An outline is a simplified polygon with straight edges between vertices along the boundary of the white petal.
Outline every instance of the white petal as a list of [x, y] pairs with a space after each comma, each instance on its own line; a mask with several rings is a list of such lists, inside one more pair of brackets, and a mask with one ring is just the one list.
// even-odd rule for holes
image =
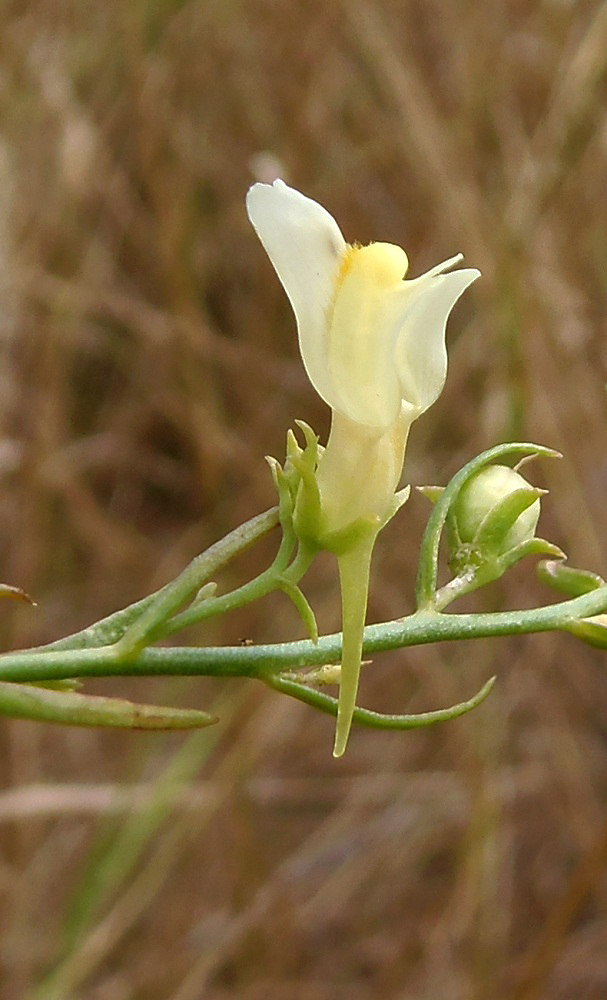
[[469, 285], [481, 275], [477, 269], [464, 269], [447, 274], [436, 275], [436, 268], [431, 273], [407, 284], [418, 287], [406, 290], [400, 320], [402, 327], [396, 344], [395, 359], [404, 401], [416, 407], [419, 416], [434, 403], [443, 389], [447, 371], [447, 355], [445, 343], [446, 324], [454, 305]]
[[297, 321], [301, 354], [310, 380], [318, 393], [329, 405], [333, 404], [333, 396], [326, 358], [326, 322], [342, 258], [348, 247], [335, 220], [321, 205], [288, 186], [279, 179], [272, 185], [258, 183], [252, 186], [247, 195], [247, 209], [249, 217], [291, 302]]
[[330, 321], [327, 357], [333, 392], [332, 406], [352, 421], [379, 429], [386, 429], [392, 425], [401, 411], [401, 391], [397, 371], [394, 364], [394, 341], [399, 329], [395, 323], [395, 310], [400, 307], [400, 296], [408, 263], [405, 251], [391, 244], [375, 243], [368, 246], [351, 248], [342, 268]]

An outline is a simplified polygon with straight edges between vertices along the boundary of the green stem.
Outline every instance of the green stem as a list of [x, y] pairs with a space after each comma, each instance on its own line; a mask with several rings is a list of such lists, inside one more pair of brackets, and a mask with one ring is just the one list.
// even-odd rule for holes
[[434, 607], [436, 611], [440, 612], [456, 600], [461, 597], [477, 589], [477, 574], [475, 570], [471, 569], [465, 573], [453, 578], [446, 584], [436, 592], [434, 599]]
[[165, 637], [177, 633], [185, 628], [241, 607], [261, 598], [278, 589], [282, 589], [292, 597], [291, 590], [306, 572], [312, 560], [314, 553], [306, 549], [300, 549], [291, 566], [285, 568], [290, 551], [283, 550], [283, 545], [272, 565], [254, 579], [227, 594], [212, 598], [191, 607], [172, 617], [162, 625], [161, 636]]
[[263, 597], [277, 589], [277, 571], [274, 564], [252, 580], [230, 592], [207, 600], [188, 608], [172, 617], [167, 621], [163, 621], [157, 630], [158, 634], [152, 637], [152, 642], [157, 638], [170, 636], [186, 628], [226, 613], [236, 608], [241, 607]]
[[[131, 629], [129, 644], [135, 650], [143, 635], [153, 632], [158, 621], [169, 615], [204, 584], [210, 576], [278, 525], [278, 507], [273, 507], [238, 527], [203, 553], [193, 559], [179, 576], [156, 592], [76, 633], [36, 649], [36, 653], [43, 650], [62, 650], [109, 646], [124, 639], [127, 632]], [[281, 555], [284, 543], [284, 537], [279, 552]]]
[[[85, 676], [148, 676], [163, 675], [259, 677], [266, 672], [340, 662], [342, 655], [342, 636], [338, 633], [321, 637], [316, 644], [308, 640], [256, 646], [147, 648], [130, 661], [117, 661], [112, 647], [80, 649], [45, 649], [10, 653], [0, 656], [0, 680], [28, 682]], [[579, 597], [543, 608], [482, 614], [445, 614], [433, 612], [418, 612], [406, 618], [365, 627], [363, 637], [363, 656], [390, 650], [438, 642], [525, 634], [567, 629], [575, 622], [607, 611], [607, 585]]]

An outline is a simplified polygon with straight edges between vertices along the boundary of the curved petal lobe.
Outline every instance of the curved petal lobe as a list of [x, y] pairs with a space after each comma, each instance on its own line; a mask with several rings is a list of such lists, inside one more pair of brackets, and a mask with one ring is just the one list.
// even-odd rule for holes
[[278, 179], [271, 185], [258, 183], [252, 186], [247, 195], [247, 209], [250, 220], [260, 239], [291, 302], [297, 321], [301, 353], [309, 378], [319, 395], [330, 405], [334, 404], [326, 357], [327, 316], [331, 306], [342, 259], [348, 248], [335, 219], [321, 206]]
[[463, 269], [447, 274], [424, 276], [418, 280], [420, 284], [412, 297], [409, 289], [403, 298], [403, 310], [400, 317], [401, 327], [395, 347], [395, 361], [404, 401], [414, 406], [420, 415], [435, 402], [444, 387], [447, 370], [447, 355], [445, 343], [446, 324], [454, 305], [463, 293], [481, 274], [477, 269]]

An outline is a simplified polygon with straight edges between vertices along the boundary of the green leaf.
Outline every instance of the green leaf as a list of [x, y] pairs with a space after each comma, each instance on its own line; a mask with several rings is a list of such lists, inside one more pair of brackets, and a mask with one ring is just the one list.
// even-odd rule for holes
[[558, 592], [570, 597], [576, 597], [594, 590], [605, 585], [605, 581], [598, 575], [589, 571], [567, 566], [562, 559], [541, 561], [536, 568], [537, 576], [541, 582], [551, 587]]
[[130, 701], [43, 688], [27, 684], [0, 682], [0, 715], [11, 717], [66, 725], [155, 730], [191, 729], [209, 726], [219, 721], [216, 717], [200, 710], [171, 708], [134, 703]]
[[[363, 727], [386, 730], [408, 730], [422, 728], [454, 719], [470, 712], [486, 699], [494, 686], [496, 678], [492, 677], [471, 699], [446, 708], [422, 713], [404, 715], [380, 713], [358, 707], [354, 707], [351, 723]], [[295, 698], [327, 714], [336, 716], [338, 712], [338, 699], [310, 688], [283, 675], [266, 675], [263, 679], [266, 684], [275, 690]]]

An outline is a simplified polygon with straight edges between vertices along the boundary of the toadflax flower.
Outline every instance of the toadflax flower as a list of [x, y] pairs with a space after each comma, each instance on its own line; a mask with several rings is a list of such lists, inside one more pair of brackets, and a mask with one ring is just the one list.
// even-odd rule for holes
[[254, 184], [247, 194], [247, 213], [290, 300], [296, 318], [302, 358], [311, 383], [332, 411], [331, 432], [315, 473], [316, 502], [307, 506], [304, 494], [296, 510], [295, 528], [309, 546], [332, 551], [337, 555], [341, 586], [343, 644], [335, 756], [344, 752], [355, 707], [367, 603], [371, 555], [378, 532], [406, 499], [408, 491], [397, 493], [410, 425], [436, 401], [444, 385], [447, 368], [445, 330], [450, 311], [463, 292], [480, 274], [476, 269], [451, 270], [462, 258], [461, 253], [414, 280], [404, 280], [409, 264], [404, 250], [389, 243], [347, 244], [335, 220], [322, 206], [278, 180], [271, 184]]

